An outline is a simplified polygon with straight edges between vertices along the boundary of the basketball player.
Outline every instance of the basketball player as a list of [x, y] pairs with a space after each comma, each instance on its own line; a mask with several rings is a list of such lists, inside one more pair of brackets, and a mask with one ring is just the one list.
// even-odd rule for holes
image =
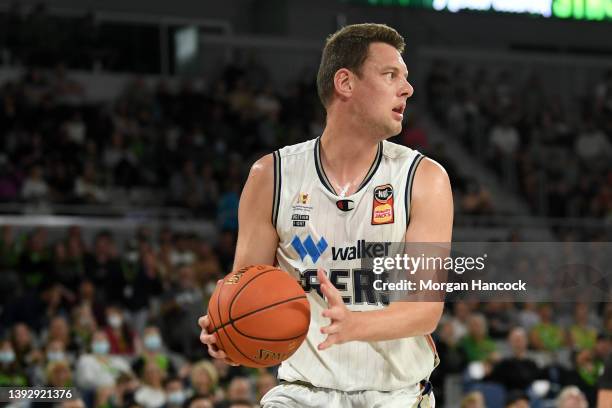
[[[370, 275], [360, 269], [365, 242], [450, 242], [453, 216], [452, 196], [448, 176], [440, 165], [411, 149], [384, 140], [399, 133], [407, 100], [414, 93], [402, 55], [405, 40], [393, 29], [376, 23], [346, 26], [327, 39], [317, 78], [318, 93], [328, 115], [322, 137], [282, 149], [264, 157], [253, 165], [241, 196], [239, 211], [239, 232], [233, 270], [254, 264], [277, 264], [301, 282], [311, 304], [311, 321], [307, 338], [301, 346], [279, 369], [280, 384], [268, 392], [260, 401], [264, 408], [289, 407], [428, 407], [434, 405], [429, 385], [422, 386], [435, 366], [437, 357], [429, 335], [437, 326], [443, 307], [441, 302], [393, 302], [387, 305], [373, 289]], [[212, 356], [227, 359], [226, 354], [215, 347], [216, 337], [205, 332], [210, 320], [204, 315], [199, 321], [202, 330], [201, 341], [207, 345]]]

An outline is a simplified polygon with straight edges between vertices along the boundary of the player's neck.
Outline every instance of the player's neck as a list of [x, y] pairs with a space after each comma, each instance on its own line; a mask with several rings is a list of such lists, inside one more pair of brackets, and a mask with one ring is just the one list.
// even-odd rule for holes
[[350, 195], [355, 192], [365, 177], [377, 154], [379, 141], [365, 135], [358, 134], [364, 129], [356, 129], [352, 130], [348, 127], [340, 127], [328, 122], [321, 138], [321, 159], [324, 170], [339, 195]]

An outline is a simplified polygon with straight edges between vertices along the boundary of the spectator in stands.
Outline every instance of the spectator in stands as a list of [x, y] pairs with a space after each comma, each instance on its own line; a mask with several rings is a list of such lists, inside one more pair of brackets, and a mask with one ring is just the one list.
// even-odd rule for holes
[[96, 204], [108, 202], [108, 194], [105, 188], [99, 183], [97, 171], [94, 164], [91, 162], [87, 162], [84, 167], [81, 175], [76, 180], [74, 189], [74, 193], [77, 199], [83, 203], [88, 204]]
[[592, 350], [582, 350], [574, 353], [572, 364], [572, 368], [565, 379], [565, 385], [576, 385], [582, 392], [588, 401], [590, 405], [594, 405], [596, 400], [597, 388], [597, 382], [603, 368], [603, 361], [597, 359]]
[[513, 391], [515, 392], [510, 392], [506, 399], [505, 408], [530, 408], [529, 398], [524, 392], [518, 391]]
[[0, 343], [0, 386], [4, 387], [11, 386], [19, 386], [23, 387], [29, 385], [27, 376], [23, 368], [18, 361], [11, 342], [7, 340], [2, 340]]
[[120, 307], [116, 306], [108, 306], [106, 309], [106, 320], [107, 324], [104, 330], [107, 336], [110, 346], [110, 354], [132, 355], [135, 351], [136, 334], [133, 332]]
[[576, 349], [582, 350], [583, 349], [593, 349], [597, 339], [597, 330], [589, 324], [589, 306], [585, 303], [577, 303], [574, 312], [574, 321], [569, 330], [570, 344]]
[[115, 251], [112, 234], [108, 231], [101, 231], [96, 235], [94, 244], [93, 253], [87, 254], [85, 261], [85, 268], [88, 278], [92, 280], [97, 292], [100, 292], [100, 296], [102, 300], [108, 302], [123, 303], [123, 290], [125, 286], [125, 280], [120, 262]]
[[512, 355], [499, 361], [493, 365], [492, 369], [487, 379], [491, 381], [497, 382], [505, 386], [507, 390], [512, 391], [526, 392], [531, 383], [542, 376], [537, 364], [527, 356], [528, 344], [528, 339], [526, 331], [520, 327], [514, 327], [507, 337], [511, 348]]
[[18, 264], [21, 249], [19, 240], [15, 239], [13, 227], [9, 225], [3, 225], [0, 229], [0, 269], [2, 270], [15, 268]]
[[457, 342], [463, 338], [467, 334], [468, 330], [468, 322], [470, 315], [471, 311], [470, 307], [466, 302], [462, 301], [457, 301], [452, 304], [452, 313], [450, 316], [450, 321], [453, 327], [452, 331], [453, 335], [453, 340]]
[[[491, 337], [495, 339], [502, 339], [506, 338], [510, 331], [516, 324], [516, 315], [513, 304], [509, 302], [502, 302], [491, 301], [484, 304], [484, 314], [486, 318]], [[522, 277], [526, 275], [518, 275]]]
[[23, 199], [29, 202], [40, 203], [46, 203], [49, 198], [49, 187], [43, 176], [43, 170], [41, 165], [33, 165], [30, 170], [28, 176], [25, 180], [21, 190], [21, 194]]
[[578, 156], [582, 161], [585, 166], [597, 169], [605, 169], [612, 155], [612, 145], [606, 137], [605, 133], [598, 129], [596, 127], [592, 119], [587, 119], [585, 122], [584, 128], [577, 139], [574, 148]]
[[106, 388], [111, 391], [111, 392], [106, 395], [106, 401], [103, 397], [99, 399], [102, 406], [106, 403], [110, 403], [112, 406], [121, 407], [130, 407], [136, 404], [134, 400], [134, 395], [140, 384], [138, 378], [130, 373], [121, 373], [116, 380], [116, 383], [114, 387]]
[[227, 400], [230, 404], [237, 401], [249, 401], [252, 405], [254, 396], [251, 381], [246, 377], [234, 377], [231, 381], [228, 387], [227, 394]]
[[177, 408], [182, 407], [187, 398], [184, 388], [183, 384], [180, 378], [174, 377], [169, 377], [165, 382], [164, 386], [166, 394], [166, 408]]
[[163, 406], [166, 402], [166, 395], [163, 384], [165, 376], [163, 372], [155, 361], [148, 361], [144, 367], [143, 374], [141, 378], [142, 384], [136, 391], [134, 396], [135, 402], [145, 408], [157, 408]]
[[51, 255], [47, 246], [47, 229], [40, 227], [30, 233], [25, 249], [22, 253], [19, 262], [19, 270], [26, 287], [30, 289], [39, 287], [45, 279], [49, 281], [49, 275], [53, 270], [53, 266], [51, 262]]
[[122, 357], [116, 356], [109, 356], [110, 348], [110, 344], [104, 331], [99, 331], [94, 334], [91, 345], [91, 354], [82, 354], [77, 363], [76, 374], [75, 376], [77, 385], [84, 390], [94, 391], [100, 388], [114, 386], [117, 378], [123, 373], [128, 374], [131, 372], [130, 367]]
[[468, 334], [461, 340], [460, 344], [468, 362], [479, 361], [493, 361], [497, 359], [495, 343], [489, 338], [486, 318], [481, 314], [474, 313], [469, 317], [468, 324]]
[[77, 347], [74, 343], [71, 337], [70, 328], [68, 322], [66, 318], [62, 316], [57, 316], [52, 318], [48, 328], [46, 343], [49, 344], [55, 341], [59, 342], [67, 349], [72, 351], [76, 351]]
[[39, 361], [42, 356], [36, 345], [30, 328], [25, 323], [18, 323], [13, 327], [11, 340], [12, 342], [12, 348], [15, 353], [18, 365], [22, 367], [28, 367], [29, 364]]
[[432, 372], [431, 380], [436, 390], [435, 398], [437, 403], [443, 405], [445, 401], [445, 389], [444, 384], [445, 380], [448, 375], [460, 375], [466, 367], [467, 363], [463, 348], [460, 347], [459, 340], [454, 333], [455, 326], [452, 320], [447, 318], [440, 323], [435, 334], [437, 351], [440, 358], [440, 365]]
[[475, 392], [471, 392], [464, 396], [460, 404], [460, 408], [486, 408], [485, 401], [483, 396], [480, 392], [476, 391]]
[[[186, 233], [176, 233], [175, 236], [175, 245], [170, 255], [172, 265], [176, 268], [181, 265], [192, 264], [196, 259], [196, 255], [193, 251], [189, 246], [189, 240]], [[174, 285], [178, 283], [178, 275], [170, 277], [169, 282]]]
[[216, 285], [216, 282], [223, 274], [220, 263], [209, 242], [202, 240], [197, 244], [197, 260], [193, 266], [198, 284], [201, 288], [212, 282]]
[[76, 239], [70, 239], [66, 242], [60, 241], [55, 243], [53, 260], [54, 268], [55, 280], [65, 288], [71, 292], [76, 292], [77, 288], [84, 274], [84, 251]]
[[540, 319], [537, 310], [537, 304], [533, 302], [526, 302], [518, 306], [522, 307], [518, 313], [517, 318], [518, 325], [524, 328], [529, 333], [534, 326], [539, 323]]
[[219, 379], [217, 371], [214, 365], [209, 361], [203, 360], [195, 364], [194, 364], [191, 371], [190, 380], [192, 390], [194, 396], [211, 397], [214, 393]]
[[48, 378], [47, 371], [48, 368], [51, 363], [60, 361], [67, 363], [70, 368], [74, 362], [72, 355], [69, 356], [66, 352], [64, 345], [61, 341], [55, 341], [47, 342], [46, 351], [42, 359], [38, 363], [29, 365], [29, 376], [33, 385], [41, 386], [47, 383], [46, 378]]
[[200, 345], [198, 338], [199, 331], [197, 327], [193, 325], [193, 321], [197, 321], [198, 317], [201, 313], [202, 307], [204, 300], [201, 290], [197, 285], [193, 268], [191, 265], [183, 265], [179, 270], [179, 283], [177, 287], [167, 292], [163, 297], [161, 308], [161, 312], [163, 321], [163, 337], [171, 349], [190, 357], [201, 355], [203, 349]]
[[163, 291], [163, 285], [161, 279], [161, 265], [151, 245], [145, 242], [140, 242], [139, 247], [138, 262], [135, 273], [131, 278], [126, 280], [126, 290], [129, 296], [126, 296], [126, 304], [132, 317], [132, 326], [137, 332], [141, 332], [145, 326], [149, 316], [149, 308], [151, 303], [151, 299], [160, 296]]
[[91, 343], [94, 334], [97, 330], [98, 326], [91, 307], [88, 303], [84, 303], [75, 307], [72, 312], [72, 333], [74, 341], [78, 349], [82, 351], [88, 349]]
[[50, 387], [60, 388], [63, 387], [70, 387], [73, 385], [72, 380], [72, 372], [70, 366], [68, 362], [64, 360], [60, 360], [54, 361], [48, 363], [46, 370], [47, 376], [46, 375], [47, 380], [46, 385]]
[[163, 344], [159, 329], [154, 326], [150, 326], [144, 329], [142, 340], [143, 344], [143, 350], [140, 356], [133, 362], [132, 367], [134, 371], [137, 375], [142, 376], [142, 371], [147, 362], [153, 361], [158, 365], [165, 375], [173, 378], [178, 374], [177, 370], [171, 358], [163, 349]]
[[559, 350], [565, 344], [565, 335], [563, 329], [553, 322], [553, 312], [552, 305], [544, 303], [539, 305], [538, 310], [540, 322], [534, 326], [530, 334], [530, 342], [536, 350], [553, 351]]
[[197, 395], [195, 395], [186, 402], [185, 405], [186, 408], [213, 408], [213, 404], [210, 398]]
[[584, 395], [577, 386], [568, 386], [561, 390], [556, 402], [556, 408], [588, 408], [589, 405]]

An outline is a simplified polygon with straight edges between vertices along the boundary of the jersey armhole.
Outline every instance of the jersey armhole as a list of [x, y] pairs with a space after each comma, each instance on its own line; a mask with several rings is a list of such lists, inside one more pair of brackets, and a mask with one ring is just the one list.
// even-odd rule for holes
[[407, 181], [405, 191], [405, 207], [406, 215], [405, 213], [406, 225], [406, 229], [408, 228], [410, 221], [410, 215], [412, 195], [412, 188], [415, 174], [419, 164], [425, 156], [419, 153], [413, 161], [410, 166], [407, 177]]
[[281, 184], [281, 161], [280, 150], [273, 151], [274, 169], [274, 177], [273, 198], [272, 217], [271, 221], [273, 225], [276, 229], [278, 216], [280, 202]]

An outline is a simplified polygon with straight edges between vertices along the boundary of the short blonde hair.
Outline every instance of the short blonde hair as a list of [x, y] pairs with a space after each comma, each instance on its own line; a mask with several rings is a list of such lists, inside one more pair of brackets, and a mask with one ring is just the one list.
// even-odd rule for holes
[[192, 367], [191, 378], [193, 379], [194, 371], [204, 370], [210, 378], [211, 382], [211, 390], [213, 390], [218, 386], [219, 376], [216, 367], [209, 361], [205, 360], [201, 360]]

